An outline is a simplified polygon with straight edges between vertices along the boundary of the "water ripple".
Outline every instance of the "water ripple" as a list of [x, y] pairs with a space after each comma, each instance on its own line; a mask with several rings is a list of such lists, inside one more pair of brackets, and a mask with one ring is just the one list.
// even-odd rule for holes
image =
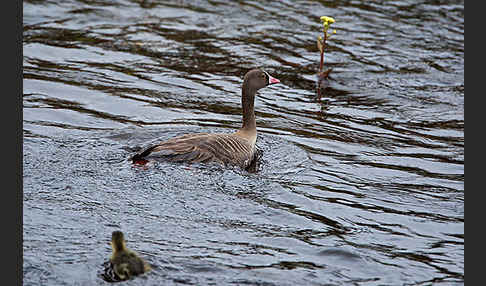
[[[373, 1], [175, 1], [125, 0], [116, 2], [73, 0], [65, 2], [24, 0], [23, 6], [23, 281], [31, 285], [60, 284], [102, 284], [98, 273], [110, 255], [109, 238], [112, 230], [123, 229], [130, 245], [153, 265], [153, 271], [130, 282], [142, 285], [178, 284], [321, 285], [370, 285], [464, 283], [464, 1], [389, 1], [385, 3]], [[253, 173], [216, 166], [158, 163], [148, 168], [133, 168], [127, 160], [131, 154], [146, 144], [190, 132], [232, 132], [241, 126], [241, 83], [246, 70], [261, 66], [282, 83], [259, 91], [255, 104], [259, 135], [257, 145], [262, 154], [258, 170]], [[325, 66], [333, 68], [328, 89], [320, 100], [316, 97], [316, 74], [320, 62], [315, 40], [321, 29], [319, 16], [334, 16], [336, 33], [328, 43]]]

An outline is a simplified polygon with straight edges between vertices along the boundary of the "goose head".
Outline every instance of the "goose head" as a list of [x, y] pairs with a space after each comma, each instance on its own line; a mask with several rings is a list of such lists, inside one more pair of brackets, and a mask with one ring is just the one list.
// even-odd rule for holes
[[248, 88], [254, 91], [256, 91], [269, 85], [280, 83], [280, 80], [277, 79], [268, 74], [267, 72], [262, 69], [254, 69], [250, 71], [245, 75], [244, 82], [248, 82]]

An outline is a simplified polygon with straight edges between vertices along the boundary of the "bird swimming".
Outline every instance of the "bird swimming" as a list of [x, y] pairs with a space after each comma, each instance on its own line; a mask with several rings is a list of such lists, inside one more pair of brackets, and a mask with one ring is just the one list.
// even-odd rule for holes
[[151, 160], [166, 160], [176, 162], [185, 162], [198, 163], [215, 162], [225, 165], [234, 165], [246, 169], [251, 165], [255, 158], [256, 150], [255, 146], [257, 135], [254, 107], [255, 96], [258, 90], [269, 85], [280, 83], [281, 81], [271, 76], [262, 69], [252, 69], [245, 74], [242, 86], [242, 126], [235, 133], [202, 133], [188, 134], [172, 138], [148, 147], [131, 157], [132, 162], [136, 164], [144, 164]]
[[127, 280], [137, 275], [150, 271], [151, 269], [150, 265], [137, 255], [137, 253], [126, 247], [126, 244], [123, 232], [119, 231], [113, 231], [111, 243], [112, 249], [112, 254], [109, 260], [109, 264], [104, 273], [103, 278], [108, 281], [114, 282], [115, 281], [122, 281]]

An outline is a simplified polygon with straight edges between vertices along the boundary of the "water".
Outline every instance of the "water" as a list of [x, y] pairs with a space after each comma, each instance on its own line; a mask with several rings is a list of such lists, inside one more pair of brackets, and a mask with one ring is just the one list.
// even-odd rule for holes
[[[464, 1], [236, 1], [27, 1], [23, 3], [23, 285], [106, 285], [99, 275], [111, 253], [109, 242], [112, 231], [120, 229], [125, 233], [127, 243], [152, 265], [153, 271], [129, 281], [130, 285], [464, 285]], [[231, 132], [241, 126], [240, 92], [243, 75], [253, 67], [262, 67], [283, 83], [262, 89], [255, 103], [258, 131], [257, 145], [264, 153], [257, 173], [217, 166], [158, 163], [149, 168], [134, 168], [127, 159], [135, 150], [152, 141], [192, 132]], [[321, 15], [334, 16], [337, 33], [329, 40], [325, 66], [333, 68], [329, 87], [319, 101], [315, 96], [316, 75], [320, 58], [316, 45]]]

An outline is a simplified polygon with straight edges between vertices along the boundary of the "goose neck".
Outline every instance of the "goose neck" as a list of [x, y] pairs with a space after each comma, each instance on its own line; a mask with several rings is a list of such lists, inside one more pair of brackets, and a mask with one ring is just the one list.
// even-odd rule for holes
[[242, 90], [242, 98], [243, 120], [243, 124], [241, 129], [248, 130], [256, 130], [256, 123], [254, 109], [254, 101], [255, 99], [256, 89], [252, 88], [248, 83], [249, 82], [244, 82]]

